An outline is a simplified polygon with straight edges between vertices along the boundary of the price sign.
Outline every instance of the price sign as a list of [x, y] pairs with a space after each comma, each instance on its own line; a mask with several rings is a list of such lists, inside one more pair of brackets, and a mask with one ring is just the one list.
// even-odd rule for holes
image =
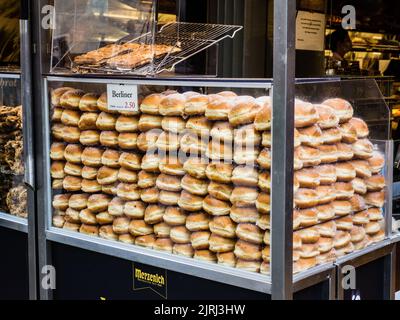
[[107, 88], [108, 106], [108, 110], [113, 111], [139, 111], [138, 100], [138, 87], [135, 85], [107, 84]]

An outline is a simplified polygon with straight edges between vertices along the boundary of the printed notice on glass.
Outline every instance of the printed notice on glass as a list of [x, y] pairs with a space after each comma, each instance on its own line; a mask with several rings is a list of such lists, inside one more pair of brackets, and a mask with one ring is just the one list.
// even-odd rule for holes
[[297, 15], [296, 24], [296, 50], [320, 51], [324, 51], [325, 39], [325, 34], [326, 18], [324, 14], [308, 12], [306, 11], [298, 11]]
[[107, 87], [108, 110], [113, 111], [133, 111], [137, 112], [139, 110], [138, 101], [138, 89], [137, 85], [108, 84]]

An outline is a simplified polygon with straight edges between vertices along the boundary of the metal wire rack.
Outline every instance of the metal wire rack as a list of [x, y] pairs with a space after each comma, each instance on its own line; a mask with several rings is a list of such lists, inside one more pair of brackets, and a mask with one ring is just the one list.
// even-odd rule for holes
[[131, 42], [148, 43], [150, 38], [152, 43], [170, 45], [181, 50], [178, 52], [170, 52], [163, 56], [155, 59], [151, 62], [133, 69], [119, 69], [108, 67], [99, 67], [81, 66], [80, 68], [89, 72], [126, 73], [137, 75], [146, 76], [156, 75], [165, 71], [171, 71], [175, 66], [200, 52], [210, 47], [227, 38], [232, 38], [244, 27], [232, 25], [209, 24], [178, 22], [174, 22], [163, 26], [153, 37], [151, 32], [144, 34], [137, 38], [126, 41]]

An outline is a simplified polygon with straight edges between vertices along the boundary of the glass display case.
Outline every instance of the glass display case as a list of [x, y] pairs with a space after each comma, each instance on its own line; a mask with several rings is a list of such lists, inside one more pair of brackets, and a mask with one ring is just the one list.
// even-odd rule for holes
[[[44, 153], [46, 172], [45, 188], [46, 226], [48, 239], [181, 272], [262, 292], [270, 292], [270, 275], [273, 225], [271, 205], [276, 196], [271, 185], [273, 169], [273, 148], [271, 134], [273, 129], [272, 106], [273, 85], [269, 82], [201, 79], [133, 79], [127, 80], [48, 76], [44, 81], [46, 102], [42, 120], [46, 142]], [[294, 280], [331, 268], [337, 259], [359, 252], [387, 239], [391, 221], [390, 196], [391, 144], [389, 140], [389, 111], [374, 80], [349, 81], [299, 81], [296, 87], [295, 128], [295, 147], [293, 232], [293, 257], [289, 264], [293, 263]]]

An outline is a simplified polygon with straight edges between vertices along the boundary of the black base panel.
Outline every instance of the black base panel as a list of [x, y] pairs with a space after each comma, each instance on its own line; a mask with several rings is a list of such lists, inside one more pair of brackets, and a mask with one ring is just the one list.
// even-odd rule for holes
[[0, 300], [25, 300], [29, 299], [29, 282], [27, 240], [27, 234], [17, 231], [0, 227], [0, 253], [1, 257], [0, 270]]
[[[56, 289], [53, 293], [53, 298], [57, 300], [69, 300], [73, 299], [84, 300], [161, 300], [166, 298], [150, 289], [133, 290], [133, 271], [132, 262], [117, 258], [57, 243], [52, 243], [52, 259], [56, 272]], [[167, 270], [167, 280], [166, 299], [171, 300], [269, 300], [270, 296], [268, 295], [199, 278]], [[328, 299], [327, 283], [323, 283], [295, 294], [295, 299]], [[160, 274], [164, 271], [160, 269]]]

